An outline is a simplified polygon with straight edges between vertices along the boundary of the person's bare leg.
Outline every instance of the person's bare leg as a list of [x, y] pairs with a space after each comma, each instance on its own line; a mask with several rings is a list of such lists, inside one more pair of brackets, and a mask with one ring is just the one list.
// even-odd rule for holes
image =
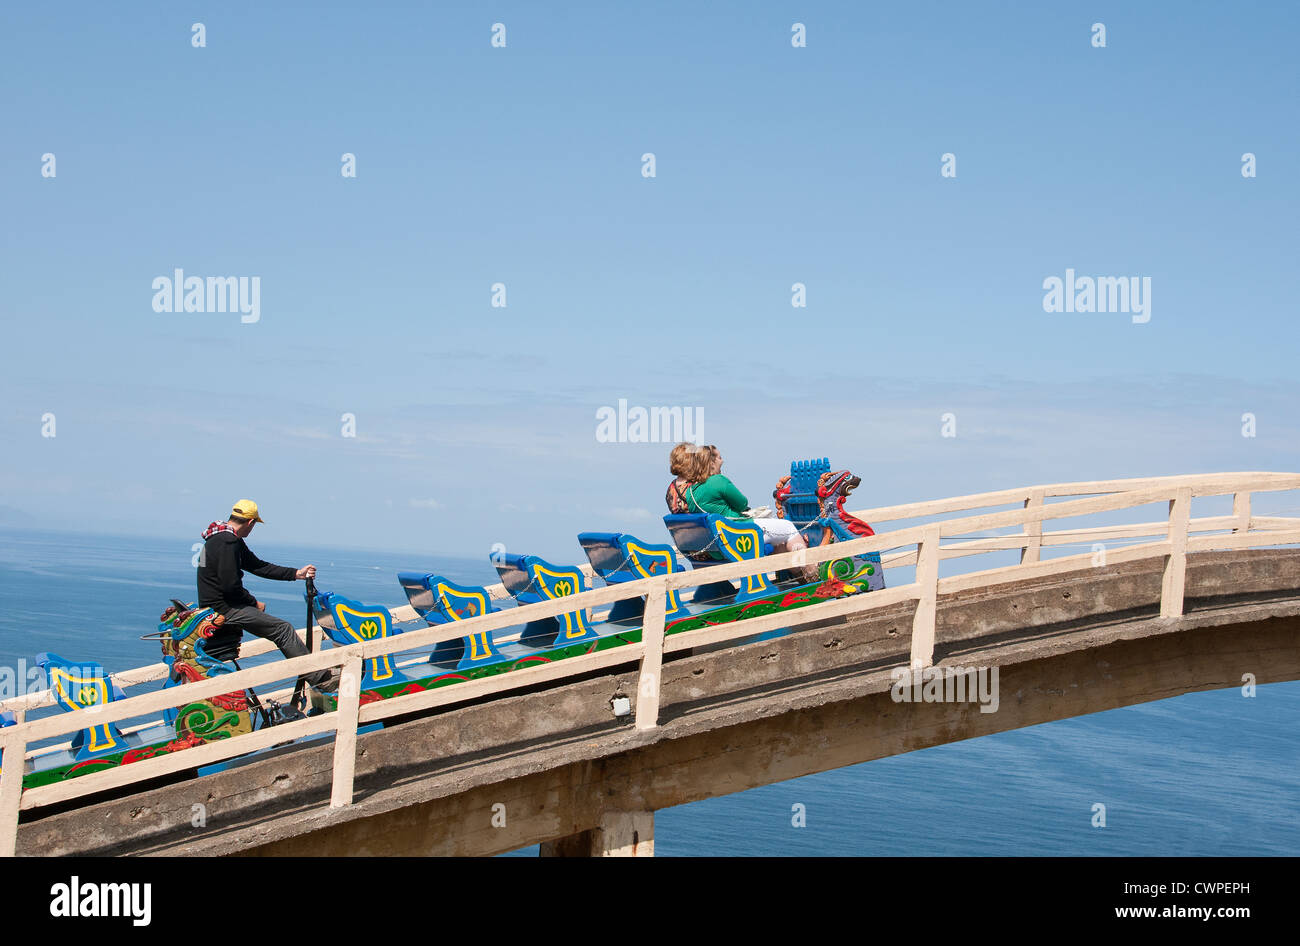
[[[787, 542], [784, 551], [792, 552], [807, 549], [807, 543], [801, 533], [796, 532]], [[805, 565], [798, 569], [802, 575], [805, 582], [816, 582], [820, 580], [820, 574], [817, 566]]]

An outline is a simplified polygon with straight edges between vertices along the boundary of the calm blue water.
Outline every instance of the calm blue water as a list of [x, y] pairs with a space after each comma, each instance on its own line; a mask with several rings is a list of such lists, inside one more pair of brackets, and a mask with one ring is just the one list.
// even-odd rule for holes
[[[1195, 694], [929, 749], [659, 812], [656, 817], [656, 852], [663, 855], [1227, 855], [1300, 853], [1300, 681], [1260, 687], [1252, 700], [1235, 689]], [[159, 661], [157, 643], [141, 641], [171, 596], [194, 599], [191, 536], [172, 541], [0, 530], [0, 666], [14, 668], [46, 649], [72, 659], [93, 659], [116, 671]], [[485, 583], [496, 579], [489, 562], [371, 552], [295, 548], [257, 540], [251, 545], [264, 559], [294, 566], [313, 562], [320, 570], [318, 586], [364, 600], [395, 604], [404, 600], [395, 578], [397, 570], [427, 568], [461, 581]], [[302, 624], [301, 585], [247, 578], [247, 584], [272, 612]], [[1092, 827], [1092, 807], [1106, 805], [1106, 828]], [[806, 827], [792, 826], [794, 805], [803, 805]]]

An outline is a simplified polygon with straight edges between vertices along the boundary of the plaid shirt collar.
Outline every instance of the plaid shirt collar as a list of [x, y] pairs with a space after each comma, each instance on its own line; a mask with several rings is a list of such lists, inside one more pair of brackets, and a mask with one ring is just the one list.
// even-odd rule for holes
[[227, 522], [212, 522], [203, 532], [201, 537], [206, 540], [213, 535], [222, 532], [228, 532], [236, 535], [236, 529]]

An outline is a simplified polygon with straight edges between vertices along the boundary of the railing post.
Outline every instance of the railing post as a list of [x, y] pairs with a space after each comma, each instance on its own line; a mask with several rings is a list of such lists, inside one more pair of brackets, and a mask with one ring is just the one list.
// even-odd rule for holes
[[362, 657], [354, 655], [343, 665], [338, 689], [337, 712], [330, 808], [347, 807], [352, 803], [356, 756], [356, 747], [362, 673]]
[[21, 731], [23, 719], [21, 711], [17, 715], [17, 725], [0, 729], [0, 749], [3, 753], [2, 770], [0, 774], [0, 857], [15, 857], [23, 778], [25, 773], [26, 741]]
[[1190, 514], [1191, 492], [1190, 486], [1176, 490], [1175, 499], [1169, 503], [1169, 539], [1172, 548], [1167, 558], [1162, 584], [1161, 617], [1177, 617], [1183, 615], [1186, 563], [1186, 552]]
[[919, 596], [912, 629], [911, 662], [913, 668], [924, 668], [933, 665], [937, 603], [937, 590], [940, 532], [939, 524], [928, 528], [918, 546], [918, 562], [916, 572], [916, 582], [919, 587]]
[[[1030, 564], [1039, 562], [1040, 558], [1042, 527], [1042, 519], [1031, 522], [1026, 522], [1024, 526], [1024, 534], [1027, 538], [1026, 544], [1021, 550], [1021, 564]], [[1041, 508], [1044, 504], [1044, 490], [1040, 488], [1034, 488], [1024, 503], [1024, 509]]]
[[661, 673], [664, 643], [667, 581], [666, 575], [662, 582], [663, 589], [656, 588], [647, 595], [643, 619], [642, 640], [644, 648], [638, 685], [635, 726], [639, 730], [648, 730], [657, 727], [661, 689]]
[[1232, 530], [1234, 534], [1244, 533], [1249, 531], [1251, 512], [1251, 495], [1249, 491], [1234, 493], [1233, 504], [1233, 516], [1237, 523]]

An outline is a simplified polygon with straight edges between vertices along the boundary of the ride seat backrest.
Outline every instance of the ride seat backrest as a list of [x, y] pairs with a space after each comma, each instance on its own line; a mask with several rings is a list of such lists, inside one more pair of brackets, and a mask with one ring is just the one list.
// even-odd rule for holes
[[[766, 541], [761, 528], [754, 522], [735, 521], [721, 517], [710, 517], [710, 524], [718, 541], [718, 545], [730, 561], [752, 561], [772, 553], [772, 547]], [[735, 602], [750, 601], [770, 593], [773, 589], [762, 572], [743, 577], [735, 598]]]
[[607, 584], [639, 580], [680, 570], [674, 548], [668, 545], [645, 542], [634, 536], [622, 533], [582, 533], [577, 537], [586, 552], [594, 570]]
[[[125, 696], [114, 683], [101, 665], [91, 662], [72, 663], [53, 653], [45, 652], [36, 656], [36, 663], [46, 671], [48, 685], [58, 705], [66, 711], [77, 711], [108, 704]], [[75, 757], [80, 760], [126, 750], [129, 746], [115, 724], [108, 723], [90, 726], [80, 731], [72, 741], [72, 749]]]
[[[637, 580], [681, 571], [674, 549], [670, 545], [646, 543], [631, 535], [622, 535], [619, 539], [619, 550], [631, 573], [631, 578], [622, 580]], [[672, 617], [684, 610], [678, 590], [670, 588], [666, 594], [665, 607], [665, 617]], [[643, 605], [643, 599], [638, 599], [638, 603]]]
[[437, 604], [435, 595], [429, 584], [428, 579], [435, 577], [422, 572], [400, 572], [397, 577], [411, 607], [430, 624], [434, 623], [429, 616], [435, 609]]
[[[590, 532], [579, 534], [577, 538], [586, 553], [595, 573], [609, 585], [635, 580], [641, 576], [637, 574], [621, 543], [627, 538], [622, 533], [605, 533]], [[607, 619], [611, 621], [628, 621], [641, 617], [644, 613], [644, 600], [639, 597], [619, 600], [612, 607]]]
[[312, 601], [313, 611], [318, 622], [332, 640], [341, 647], [357, 643], [364, 643], [387, 637], [400, 631], [395, 629], [392, 615], [386, 607], [365, 605], [331, 591], [320, 591]]
[[590, 532], [579, 534], [577, 538], [584, 550], [595, 572], [608, 584], [633, 580], [639, 577], [629, 563], [620, 543], [624, 536], [620, 533], [605, 533]]
[[[578, 594], [590, 588], [586, 575], [577, 566], [556, 566], [536, 556], [511, 554], [493, 561], [505, 587], [521, 605], [531, 604]], [[554, 619], [529, 622], [521, 640], [527, 643], [535, 643], [548, 634], [551, 620], [556, 622], [557, 630], [553, 643], [557, 646], [597, 638], [598, 634], [592, 629], [590, 609], [584, 609], [563, 614]]]
[[[667, 574], [680, 570], [673, 546], [643, 542], [634, 536], [621, 533], [582, 533], [578, 537], [596, 573], [609, 585]], [[607, 619], [611, 621], [631, 620], [644, 615], [644, 597], [635, 597], [616, 602]], [[676, 615], [682, 608], [677, 589], [669, 589], [666, 598], [665, 612], [667, 616]]]
[[[719, 545], [710, 520], [716, 518], [704, 513], [667, 514], [662, 518], [677, 548], [692, 564], [692, 568], [697, 569], [725, 563], [728, 559]], [[690, 599], [696, 603], [712, 602], [734, 595], [737, 589], [730, 581], [714, 581], [699, 585]]]
[[[511, 596], [522, 602], [520, 595], [530, 593], [531, 578], [525, 568], [525, 555], [508, 554], [501, 556], [494, 556], [492, 560], [506, 590]], [[543, 599], [539, 597], [528, 602], [532, 603]]]
[[800, 460], [791, 462], [790, 475], [791, 494], [786, 501], [786, 517], [797, 525], [803, 525], [820, 518], [820, 505], [817, 495], [817, 489], [820, 478], [824, 473], [831, 472], [828, 458]]
[[[336, 645], [342, 646], [379, 640], [400, 632], [395, 628], [392, 614], [383, 606], [368, 606], [329, 591], [319, 592], [311, 601], [313, 613], [321, 627]], [[363, 688], [395, 682], [403, 677], [394, 669], [391, 653], [363, 660], [363, 677], [361, 683]]]
[[578, 593], [589, 589], [588, 580], [579, 568], [572, 566], [557, 566], [537, 556], [522, 554], [511, 554], [494, 563], [507, 591], [522, 604], [535, 603]]
[[431, 627], [499, 611], [491, 602], [490, 596], [483, 586], [460, 584], [437, 574], [417, 573], [399, 573], [398, 578], [413, 608]]
[[718, 549], [715, 536], [710, 524], [710, 516], [706, 513], [668, 514], [663, 519], [677, 549], [692, 562], [692, 567], [705, 567], [718, 564], [726, 560], [725, 555]]
[[[437, 574], [400, 573], [399, 579], [412, 605], [430, 626], [442, 626], [499, 611], [483, 586], [462, 585]], [[462, 637], [438, 642], [429, 658], [429, 663], [462, 669], [500, 659], [501, 655], [497, 648], [491, 631], [481, 631]]]
[[444, 577], [435, 575], [429, 577], [430, 587], [434, 594], [435, 606], [433, 616], [445, 623], [467, 620], [499, 611], [493, 604], [485, 587], [462, 585]]

